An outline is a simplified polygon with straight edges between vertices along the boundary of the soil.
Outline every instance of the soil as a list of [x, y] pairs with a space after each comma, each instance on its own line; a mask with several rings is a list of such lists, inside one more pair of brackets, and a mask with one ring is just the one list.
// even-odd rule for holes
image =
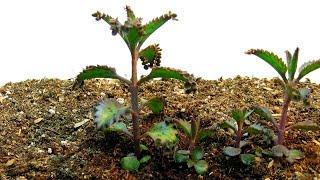
[[[166, 107], [162, 115], [158, 116], [154, 115], [147, 109], [143, 109], [141, 113], [141, 131], [145, 132], [154, 122], [160, 122], [165, 118], [189, 120], [194, 119], [200, 120], [202, 128], [214, 129], [215, 135], [198, 144], [205, 150], [204, 159], [208, 162], [209, 166], [208, 172], [204, 176], [197, 175], [193, 168], [188, 168], [183, 164], [175, 164], [169, 150], [163, 149], [156, 149], [150, 139], [145, 136], [142, 140], [150, 149], [152, 160], [140, 168], [139, 172], [130, 172], [121, 169], [119, 162], [122, 157], [134, 151], [132, 139], [116, 134], [110, 134], [106, 136], [95, 128], [94, 117], [94, 107], [100, 101], [106, 98], [114, 98], [122, 101], [126, 104], [130, 103], [129, 93], [126, 86], [114, 80], [94, 80], [86, 81], [84, 87], [75, 90], [71, 89], [74, 81], [53, 79], [29, 80], [17, 83], [9, 83], [0, 88], [0, 179], [291, 179], [303, 179], [320, 178], [320, 132], [300, 131], [294, 130], [287, 132], [285, 145], [289, 148], [299, 149], [305, 154], [304, 158], [292, 164], [281, 158], [274, 158], [266, 157], [256, 158], [256, 162], [251, 166], [242, 165], [239, 158], [226, 158], [222, 153], [222, 148], [233, 144], [233, 138], [229, 131], [221, 130], [217, 125], [221, 122], [230, 118], [230, 111], [235, 108], [249, 108], [255, 105], [267, 106], [276, 116], [280, 113], [283, 100], [282, 95], [283, 91], [278, 79], [262, 79], [242, 77], [231, 79], [207, 80], [197, 79], [198, 91], [194, 94], [184, 94], [182, 83], [174, 80], [159, 81], [155, 80], [147, 83], [140, 88], [139, 96], [148, 99], [157, 95], [166, 98]], [[305, 106], [301, 103], [292, 103], [289, 110], [289, 124], [310, 119], [320, 125], [320, 85], [307, 80], [300, 85], [306, 86], [312, 89], [309, 106]], [[185, 149], [187, 145], [187, 139], [181, 134], [178, 149]], [[251, 116], [249, 121], [258, 121], [258, 116]], [[259, 144], [260, 139], [256, 137], [255, 141]]]

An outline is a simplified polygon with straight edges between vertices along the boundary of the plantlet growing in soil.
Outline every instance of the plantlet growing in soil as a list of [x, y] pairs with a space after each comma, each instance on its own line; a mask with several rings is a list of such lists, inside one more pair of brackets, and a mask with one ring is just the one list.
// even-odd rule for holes
[[254, 157], [256, 157], [252, 154], [241, 154], [241, 148], [248, 143], [244, 141], [241, 141], [242, 135], [243, 137], [244, 132], [248, 132], [250, 134], [255, 134], [259, 133], [262, 129], [262, 127], [258, 124], [253, 124], [246, 128], [244, 128], [245, 122], [247, 118], [251, 115], [254, 110], [252, 110], [248, 111], [244, 110], [237, 109], [232, 111], [232, 118], [229, 120], [223, 122], [220, 126], [220, 127], [224, 128], [228, 128], [232, 129], [235, 133], [236, 139], [234, 147], [230, 146], [228, 146], [223, 149], [223, 153], [228, 156], [232, 156], [231, 157], [240, 155], [240, 158], [243, 164], [249, 165], [254, 161]]
[[264, 108], [259, 111], [265, 119], [272, 121], [277, 130], [277, 138], [276, 145], [282, 145], [285, 140], [285, 132], [290, 129], [315, 130], [320, 128], [314, 123], [309, 121], [299, 122], [290, 126], [286, 126], [287, 122], [287, 116], [289, 105], [292, 100], [297, 101], [301, 101], [306, 102], [311, 92], [308, 88], [297, 89], [297, 84], [298, 86], [300, 80], [308, 74], [313, 71], [320, 68], [320, 60], [312, 61], [307, 62], [302, 65], [299, 70], [298, 76], [295, 79], [295, 74], [297, 69], [299, 49], [297, 47], [293, 55], [288, 51], [286, 51], [287, 64], [284, 63], [283, 60], [273, 53], [264, 50], [256, 49], [247, 50], [246, 54], [251, 54], [255, 55], [259, 57], [270, 65], [278, 72], [282, 79], [284, 90], [284, 100], [280, 119], [278, 124], [274, 119], [271, 114], [268, 110]]
[[[192, 91], [195, 89], [195, 83], [192, 76], [182, 71], [170, 68], [160, 67], [161, 51], [158, 44], [148, 46], [142, 50], [141, 47], [148, 37], [169, 20], [176, 20], [177, 15], [170, 12], [160, 17], [154, 19], [146, 24], [142, 24], [142, 19], [135, 16], [134, 12], [126, 5], [127, 19], [122, 25], [117, 19], [103, 13], [97, 12], [93, 14], [97, 21], [103, 20], [111, 26], [112, 35], [120, 35], [127, 45], [131, 54], [131, 65], [132, 69], [131, 74], [131, 79], [129, 80], [117, 74], [115, 69], [107, 66], [89, 66], [78, 75], [74, 87], [81, 86], [85, 80], [96, 78], [104, 78], [117, 79], [128, 86], [131, 97], [131, 106], [125, 107], [114, 100], [107, 100], [101, 103], [97, 108], [96, 116], [95, 120], [99, 129], [105, 130], [122, 132], [130, 136], [133, 136], [135, 147], [135, 155], [139, 157], [140, 151], [140, 140], [139, 117], [139, 113], [140, 109], [138, 101], [138, 89], [143, 83], [156, 78], [173, 78], [185, 82], [187, 90]], [[156, 124], [147, 135], [151, 136], [154, 139], [158, 139], [162, 140], [163, 136], [170, 132], [171, 125], [167, 126], [164, 124]], [[155, 98], [145, 103], [155, 114], [162, 110], [163, 105], [159, 98]], [[119, 117], [127, 112], [131, 112], [132, 119], [133, 133], [129, 132], [126, 124], [122, 122], [118, 122]], [[139, 80], [137, 76], [137, 63], [140, 58], [145, 69], [152, 69], [150, 73]], [[135, 165], [128, 168], [129, 169], [136, 169], [138, 163], [135, 160]], [[126, 160], [135, 159], [131, 156], [125, 160], [124, 159], [122, 164], [126, 164]], [[164, 132], [160, 130], [169, 130]]]

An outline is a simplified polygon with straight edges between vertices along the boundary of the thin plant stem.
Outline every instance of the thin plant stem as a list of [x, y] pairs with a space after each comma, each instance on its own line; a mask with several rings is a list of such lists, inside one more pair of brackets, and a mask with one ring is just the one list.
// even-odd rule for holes
[[284, 101], [282, 109], [281, 116], [279, 124], [278, 133], [278, 139], [276, 144], [281, 145], [282, 145], [285, 139], [284, 135], [285, 135], [286, 126], [287, 116], [289, 105], [291, 101], [291, 99], [286, 91], [284, 98]]

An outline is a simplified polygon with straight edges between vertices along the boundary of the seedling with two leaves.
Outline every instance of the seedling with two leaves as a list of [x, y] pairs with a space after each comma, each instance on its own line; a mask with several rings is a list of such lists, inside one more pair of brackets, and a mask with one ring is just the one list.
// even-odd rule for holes
[[295, 76], [298, 62], [299, 48], [296, 48], [295, 53], [294, 51], [293, 56], [288, 50], [286, 53], [287, 64], [284, 63], [283, 60], [273, 53], [264, 50], [256, 49], [247, 50], [246, 54], [251, 54], [255, 55], [259, 57], [270, 65], [278, 72], [282, 79], [282, 83], [284, 90], [284, 100], [282, 108], [281, 115], [279, 122], [275, 120], [269, 110], [265, 108], [261, 108], [257, 112], [261, 114], [265, 119], [272, 122], [275, 127], [277, 131], [277, 138], [275, 144], [278, 145], [283, 145], [285, 138], [285, 132], [291, 129], [312, 130], [319, 130], [319, 126], [314, 123], [309, 121], [299, 122], [294, 124], [290, 126], [287, 126], [287, 117], [289, 106], [291, 101], [302, 101], [306, 104], [308, 102], [308, 98], [312, 90], [306, 88], [298, 89], [297, 86], [300, 80], [308, 74], [320, 68], [320, 60], [310, 61], [302, 65], [299, 70], [298, 75], [295, 79]]
[[[129, 80], [117, 74], [115, 69], [107, 66], [89, 66], [78, 75], [75, 82], [74, 87], [79, 87], [83, 85], [85, 80], [96, 78], [102, 78], [117, 79], [128, 86], [131, 97], [131, 105], [126, 107], [111, 99], [108, 99], [98, 105], [96, 108], [95, 120], [98, 128], [104, 131], [114, 131], [121, 132], [133, 137], [135, 146], [135, 154], [138, 158], [140, 154], [140, 141], [139, 116], [140, 109], [138, 99], [138, 90], [141, 85], [156, 78], [175, 79], [185, 82], [186, 91], [191, 92], [197, 88], [193, 77], [185, 72], [170, 68], [160, 67], [161, 50], [157, 44], [148, 46], [143, 49], [141, 47], [148, 37], [169, 20], [176, 20], [177, 15], [170, 12], [160, 17], [154, 19], [148, 23], [143, 25], [141, 18], [136, 17], [134, 13], [129, 6], [126, 6], [127, 18], [123, 25], [117, 19], [98, 11], [92, 15], [97, 19], [95, 20], [103, 20], [111, 26], [112, 35], [120, 35], [127, 45], [131, 54], [131, 79]], [[145, 133], [155, 139], [159, 139], [161, 143], [164, 135], [162, 131], [168, 133], [167, 128], [171, 129], [171, 126], [163, 123], [159, 123], [154, 125], [150, 132]], [[163, 107], [163, 102], [158, 98], [154, 98], [143, 104], [147, 106], [155, 113], [159, 113]], [[140, 59], [144, 68], [147, 69], [151, 68], [151, 73], [138, 80], [137, 73], [137, 66], [139, 58]], [[131, 113], [133, 129], [131, 133], [125, 122], [119, 122], [119, 118], [128, 112]], [[129, 159], [134, 159], [131, 155]]]
[[228, 120], [223, 122], [220, 126], [222, 128], [226, 128], [230, 129], [234, 132], [236, 140], [235, 141], [234, 147], [230, 146], [228, 146], [223, 149], [223, 153], [228, 156], [233, 157], [241, 155], [240, 156], [240, 158], [243, 164], [250, 165], [254, 162], [255, 158], [256, 157], [252, 154], [241, 154], [242, 153], [242, 149], [241, 148], [246, 145], [247, 145], [247, 141], [241, 141], [242, 138], [244, 133], [255, 134], [259, 134], [262, 129], [261, 125], [256, 123], [251, 125], [247, 127], [244, 127], [248, 117], [252, 114], [253, 110], [248, 110], [250, 111], [244, 110], [236, 109], [231, 112], [231, 114], [232, 118]]

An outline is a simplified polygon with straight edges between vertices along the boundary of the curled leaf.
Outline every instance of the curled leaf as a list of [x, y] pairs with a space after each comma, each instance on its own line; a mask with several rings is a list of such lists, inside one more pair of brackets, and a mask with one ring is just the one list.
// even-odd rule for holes
[[152, 68], [155, 67], [160, 66], [161, 58], [161, 49], [160, 49], [158, 44], [154, 44], [156, 45], [151, 45], [142, 50], [139, 54], [139, 58], [141, 59], [142, 63], [142, 64], [147, 71], [148, 68]]

